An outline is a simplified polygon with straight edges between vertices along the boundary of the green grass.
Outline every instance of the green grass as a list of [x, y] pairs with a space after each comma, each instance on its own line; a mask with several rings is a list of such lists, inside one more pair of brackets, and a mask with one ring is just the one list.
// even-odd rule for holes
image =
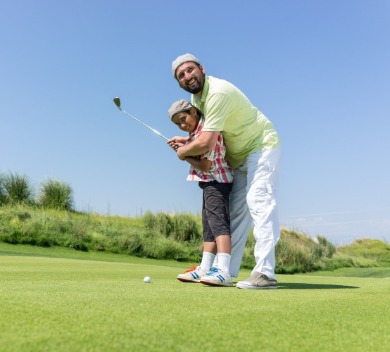
[[326, 276], [332, 276], [355, 277], [360, 277], [383, 278], [390, 278], [390, 267], [378, 267], [374, 268], [343, 268], [337, 269], [333, 271], [319, 271], [311, 274], [311, 275]]
[[360, 239], [347, 246], [343, 246], [338, 248], [338, 253], [355, 257], [359, 257], [364, 258], [368, 260], [374, 260], [381, 266], [386, 266], [390, 267], [390, 248], [389, 244], [379, 240], [373, 239]]
[[[178, 262], [199, 262], [201, 258], [203, 240], [201, 234], [201, 219], [199, 215], [183, 214], [170, 215], [162, 212], [155, 215], [148, 211], [141, 217], [134, 218], [83, 213], [18, 204], [0, 205], [0, 243], [33, 245], [40, 247], [62, 248], [94, 253], [89, 257], [96, 257], [95, 251], [107, 253], [163, 260], [174, 260]], [[382, 241], [365, 239], [357, 241], [351, 245], [337, 248], [323, 236], [311, 237], [305, 234], [282, 228], [281, 237], [276, 246], [276, 274], [288, 274], [314, 272], [318, 270], [333, 270], [345, 267], [355, 267], [362, 268], [390, 266], [390, 245]], [[256, 265], [253, 253], [255, 241], [252, 231], [248, 237], [241, 264], [242, 268], [251, 269]]]
[[[61, 258], [69, 255], [70, 251], [57, 252], [52, 249], [0, 244], [0, 351], [173, 351], [346, 351], [387, 351], [390, 344], [390, 321], [388, 317], [390, 278], [301, 275], [278, 275], [279, 290], [250, 291], [233, 288], [216, 288], [193, 284], [182, 284], [174, 278], [187, 264], [170, 261], [147, 260], [125, 256], [112, 256], [101, 253], [86, 253], [73, 251], [79, 258]], [[147, 275], [152, 277], [152, 284], [145, 284], [142, 279]], [[250, 273], [247, 269], [240, 273], [239, 279], [243, 279]]]
[[[148, 263], [152, 264], [156, 262], [162, 263], [153, 259], [148, 259], [131, 256], [123, 254], [115, 254], [107, 252], [94, 251], [84, 252], [75, 250], [71, 248], [61, 247], [42, 247], [30, 245], [14, 245], [0, 242], [0, 256], [4, 255], [11, 256], [30, 256], [74, 259], [100, 261], [134, 263]], [[165, 260], [163, 264], [182, 268], [184, 264], [173, 260]]]

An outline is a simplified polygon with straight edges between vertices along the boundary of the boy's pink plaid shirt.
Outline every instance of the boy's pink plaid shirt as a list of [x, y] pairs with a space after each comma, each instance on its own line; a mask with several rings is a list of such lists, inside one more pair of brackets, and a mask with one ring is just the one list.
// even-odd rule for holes
[[[200, 158], [206, 158], [212, 162], [211, 168], [209, 172], [203, 172], [191, 166], [189, 172], [187, 179], [189, 181], [200, 181], [205, 182], [216, 181], [220, 183], [233, 183], [233, 170], [229, 163], [224, 158], [226, 151], [225, 146], [223, 142], [222, 133], [219, 133], [216, 144], [214, 149], [200, 156]], [[202, 116], [197, 127], [190, 135], [187, 143], [189, 143], [195, 139], [201, 134], [204, 121]]]

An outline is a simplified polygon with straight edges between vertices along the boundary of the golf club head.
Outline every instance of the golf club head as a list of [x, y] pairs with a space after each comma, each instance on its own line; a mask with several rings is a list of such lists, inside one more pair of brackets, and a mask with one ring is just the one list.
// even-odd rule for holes
[[115, 97], [114, 99], [113, 97], [113, 100], [115, 104], [118, 108], [120, 110], [122, 110], [120, 106], [121, 104], [120, 99], [119, 97]]

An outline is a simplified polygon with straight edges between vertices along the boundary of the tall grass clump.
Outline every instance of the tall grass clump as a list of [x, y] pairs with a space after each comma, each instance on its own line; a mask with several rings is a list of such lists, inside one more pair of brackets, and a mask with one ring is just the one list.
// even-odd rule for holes
[[73, 192], [69, 184], [59, 181], [50, 179], [41, 184], [41, 189], [39, 198], [38, 203], [44, 207], [56, 209], [61, 210], [65, 210], [69, 211], [73, 210]]
[[33, 204], [33, 191], [27, 176], [15, 173], [10, 173], [7, 175], [0, 175], [0, 204]]
[[2, 174], [0, 174], [0, 206], [6, 203], [6, 192], [4, 186], [4, 177], [6, 177]]
[[87, 217], [83, 217], [77, 214], [48, 209], [43, 211], [36, 207], [22, 206], [24, 205], [14, 206], [7, 205], [0, 208], [0, 241], [13, 244], [26, 244], [47, 247], [57, 246], [73, 248], [79, 250], [88, 250], [88, 245], [91, 241], [88, 231]]
[[321, 236], [317, 236], [316, 238], [318, 242], [317, 250], [319, 251], [319, 256], [321, 257], [332, 258], [333, 256], [336, 252], [336, 246], [334, 245], [325, 238], [326, 237]]
[[[327, 268], [337, 248], [324, 237], [320, 236], [313, 238], [297, 231], [282, 229], [280, 238], [275, 248], [276, 260], [276, 273], [283, 274], [291, 274], [301, 272], [308, 272]], [[242, 267], [250, 269], [255, 266], [254, 251], [255, 241], [253, 233], [249, 233], [247, 243], [242, 262]]]
[[[197, 262], [201, 254], [201, 247], [197, 241], [178, 241], [174, 231], [182, 232], [180, 230], [172, 228], [170, 232], [163, 233], [159, 231], [159, 227], [146, 228], [142, 219], [122, 217], [110, 217], [93, 214], [87, 214], [70, 211], [21, 205], [15, 206], [5, 205], [0, 208], [0, 241], [12, 244], [26, 244], [44, 247], [66, 247], [81, 251], [88, 251], [92, 250], [155, 259], [170, 259], [181, 261]], [[149, 216], [161, 223], [164, 230], [168, 218], [173, 225], [180, 223], [175, 217], [181, 220], [182, 216], [166, 217], [161, 216]], [[198, 233], [197, 227], [193, 225], [197, 220], [192, 219], [187, 226], [183, 226], [183, 233]], [[182, 217], [187, 220], [187, 215]]]
[[349, 245], [337, 248], [335, 259], [342, 261], [346, 261], [351, 264], [349, 266], [361, 267], [384, 266], [390, 266], [390, 245], [382, 241], [375, 239], [369, 239], [360, 239]]
[[160, 233], [166, 237], [170, 237], [178, 241], [185, 242], [196, 242], [202, 240], [201, 230], [201, 226], [194, 216], [189, 214], [181, 214], [171, 215], [164, 213], [157, 213], [156, 215], [148, 211], [143, 217], [144, 224], [147, 229]]

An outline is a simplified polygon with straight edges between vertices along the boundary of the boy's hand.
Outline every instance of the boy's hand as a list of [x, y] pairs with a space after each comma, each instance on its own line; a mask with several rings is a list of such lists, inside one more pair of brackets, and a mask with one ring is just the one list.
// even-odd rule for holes
[[188, 139], [188, 137], [183, 137], [177, 136], [168, 140], [167, 142], [172, 149], [176, 151], [177, 151], [177, 149], [181, 147], [185, 144]]
[[184, 145], [185, 144], [179, 143], [168, 143], [171, 148], [175, 151], [178, 151], [176, 150]]

